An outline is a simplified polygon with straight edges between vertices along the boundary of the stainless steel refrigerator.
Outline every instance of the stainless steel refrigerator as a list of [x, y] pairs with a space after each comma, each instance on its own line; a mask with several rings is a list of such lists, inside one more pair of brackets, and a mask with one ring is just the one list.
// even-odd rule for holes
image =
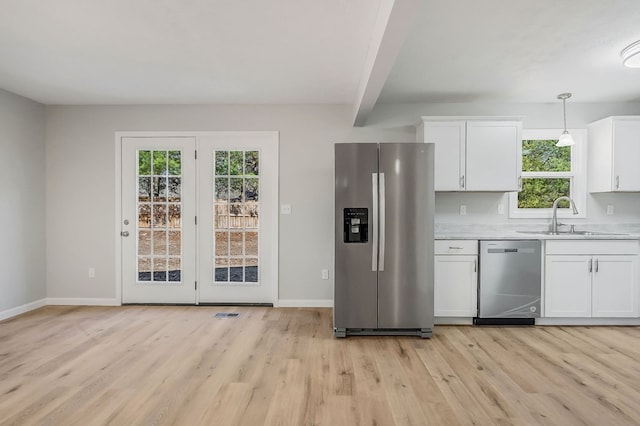
[[433, 299], [434, 255], [433, 232], [434, 201], [433, 176], [434, 144], [402, 143], [349, 143], [335, 145], [335, 275], [334, 298], [334, 335], [341, 338], [350, 335], [407, 334], [430, 337], [432, 333], [434, 304]]

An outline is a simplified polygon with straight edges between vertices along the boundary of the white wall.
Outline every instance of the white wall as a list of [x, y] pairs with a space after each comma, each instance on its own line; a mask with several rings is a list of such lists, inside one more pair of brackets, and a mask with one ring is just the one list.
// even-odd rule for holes
[[[352, 128], [350, 120], [351, 108], [347, 106], [297, 106], [47, 106], [47, 289], [49, 298], [111, 299], [115, 297], [115, 225], [114, 196], [115, 165], [114, 132], [127, 130], [168, 131], [271, 130], [280, 131], [280, 201], [292, 205], [293, 215], [280, 217], [280, 300], [332, 300], [333, 280], [321, 280], [321, 268], [333, 269], [333, 144], [337, 142], [415, 141], [415, 131], [412, 127], [392, 128]], [[87, 273], [89, 266], [96, 268], [96, 277], [90, 280]]]
[[[394, 126], [394, 127], [411, 126], [419, 122], [421, 116], [523, 116], [523, 128], [528, 129], [563, 128], [562, 102], [556, 101], [551, 103], [539, 104], [486, 104], [479, 103], [431, 104], [377, 105], [367, 125], [379, 127]], [[436, 222], [458, 224], [545, 223], [549, 221], [526, 219], [508, 219], [508, 198], [507, 194], [485, 193], [436, 193]], [[640, 223], [640, 193], [619, 194], [587, 194], [587, 218], [567, 220], [563, 222], [579, 224], [593, 224]], [[579, 103], [568, 101], [567, 106], [567, 127], [575, 129], [586, 128], [589, 123], [608, 116], [617, 115], [640, 115], [640, 103]], [[615, 215], [606, 216], [606, 207], [609, 203], [615, 206]], [[459, 207], [462, 203], [467, 206], [467, 216], [459, 216]], [[498, 203], [505, 205], [505, 214], [497, 214]]]
[[44, 181], [45, 159], [44, 128], [45, 113], [43, 105], [0, 89], [0, 223], [2, 227], [0, 238], [0, 318], [18, 312], [22, 306], [43, 300], [46, 296], [45, 275], [45, 208]]
[[[337, 142], [415, 141], [415, 125], [421, 115], [524, 115], [527, 128], [550, 128], [562, 126], [561, 105], [555, 103], [539, 105], [514, 104], [508, 105], [445, 104], [441, 105], [381, 105], [376, 107], [366, 128], [352, 128], [350, 119], [351, 108], [347, 106], [52, 106], [46, 107], [47, 183], [47, 290], [49, 298], [113, 299], [115, 295], [115, 228], [114, 196], [115, 164], [114, 132], [131, 130], [160, 131], [274, 130], [280, 131], [280, 202], [292, 205], [293, 215], [280, 217], [280, 300], [332, 300], [333, 270], [333, 144]], [[508, 221], [505, 215], [497, 215], [495, 206], [505, 196], [501, 194], [438, 194], [436, 198], [436, 222], [501, 223]], [[638, 194], [601, 194], [589, 198], [587, 222], [619, 221], [640, 222], [640, 199]], [[585, 127], [588, 122], [610, 115], [640, 114], [640, 104], [571, 104], [567, 105], [569, 128]], [[615, 202], [617, 214], [612, 217], [604, 216], [604, 206]], [[328, 267], [332, 272], [330, 281], [321, 280], [320, 270]], [[468, 204], [468, 215], [462, 218], [457, 214], [460, 203]], [[86, 273], [90, 266], [96, 268], [96, 277], [90, 280]]]

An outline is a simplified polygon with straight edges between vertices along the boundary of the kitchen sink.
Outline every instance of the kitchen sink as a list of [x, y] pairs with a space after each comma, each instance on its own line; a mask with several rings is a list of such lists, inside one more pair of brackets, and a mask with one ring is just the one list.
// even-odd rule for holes
[[526, 234], [543, 235], [572, 236], [570, 235], [585, 236], [605, 236], [612, 235], [610, 236], [621, 235], [629, 235], [622, 233], [602, 232], [590, 231], [576, 231], [568, 232], [570, 231], [563, 232], [541, 231], [517, 231], [517, 232]]

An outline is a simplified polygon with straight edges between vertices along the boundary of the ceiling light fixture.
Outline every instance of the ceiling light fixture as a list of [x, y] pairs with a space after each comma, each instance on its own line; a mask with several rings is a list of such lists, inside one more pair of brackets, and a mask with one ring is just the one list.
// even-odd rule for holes
[[621, 52], [621, 56], [623, 60], [623, 65], [627, 67], [634, 68], [640, 68], [640, 40], [631, 44], [625, 48]]
[[556, 96], [563, 101], [563, 108], [564, 126], [564, 130], [560, 136], [556, 145], [560, 147], [563, 146], [570, 146], [575, 145], [575, 141], [567, 130], [566, 121], [566, 99], [570, 98], [573, 95], [570, 93], [563, 93]]

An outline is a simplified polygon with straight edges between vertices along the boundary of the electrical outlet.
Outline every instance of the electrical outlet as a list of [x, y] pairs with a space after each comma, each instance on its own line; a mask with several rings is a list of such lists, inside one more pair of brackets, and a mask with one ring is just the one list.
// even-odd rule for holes
[[466, 215], [467, 213], [467, 206], [465, 205], [460, 205], [459, 214], [462, 215]]
[[281, 205], [281, 214], [285, 215], [289, 215], [292, 213], [292, 209], [290, 204], [285, 204]]
[[329, 270], [327, 269], [322, 269], [321, 272], [321, 276], [323, 280], [328, 280], [329, 278]]
[[612, 205], [607, 205], [606, 212], [607, 215], [613, 215], [614, 213], [614, 206]]
[[505, 213], [504, 206], [504, 204], [498, 204], [497, 209], [497, 213], [501, 215]]
[[95, 268], [91, 267], [88, 270], [88, 274], [89, 278], [95, 278]]

